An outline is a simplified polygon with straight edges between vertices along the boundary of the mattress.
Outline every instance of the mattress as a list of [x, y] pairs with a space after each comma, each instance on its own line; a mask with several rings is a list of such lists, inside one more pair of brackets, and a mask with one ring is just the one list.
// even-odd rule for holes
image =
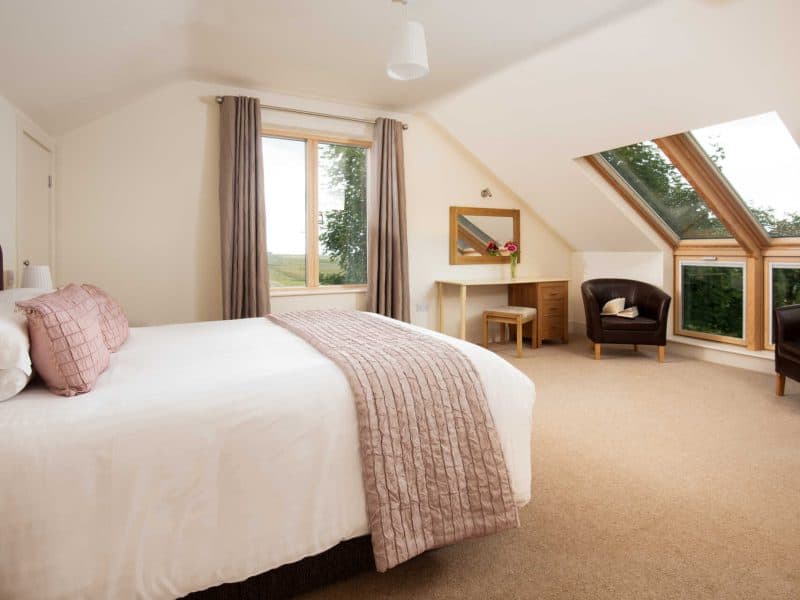
[[[236, 581], [326, 550], [339, 542], [368, 533], [354, 403], [344, 374], [329, 360], [295, 335], [263, 318], [131, 329], [129, 338], [91, 393], [70, 398], [58, 397], [35, 385], [0, 407], [0, 598], [173, 598], [225, 582]], [[454, 345], [470, 358], [483, 382], [502, 445], [516, 502], [521, 506], [530, 500], [530, 438], [534, 383], [500, 357], [472, 344], [423, 330]]]

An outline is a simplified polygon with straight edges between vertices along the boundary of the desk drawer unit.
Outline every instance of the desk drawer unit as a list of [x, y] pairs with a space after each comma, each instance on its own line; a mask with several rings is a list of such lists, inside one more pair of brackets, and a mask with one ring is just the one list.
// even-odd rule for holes
[[[537, 323], [540, 339], [559, 340], [565, 344], [568, 340], [568, 285], [567, 281], [527, 283], [509, 285], [509, 304], [520, 306], [533, 306], [537, 308]], [[524, 329], [524, 336], [529, 337], [532, 333], [530, 323]]]
[[539, 322], [541, 339], [558, 339], [564, 343], [568, 341], [567, 309], [568, 295], [568, 287], [566, 282], [537, 284], [537, 306], [541, 315]]

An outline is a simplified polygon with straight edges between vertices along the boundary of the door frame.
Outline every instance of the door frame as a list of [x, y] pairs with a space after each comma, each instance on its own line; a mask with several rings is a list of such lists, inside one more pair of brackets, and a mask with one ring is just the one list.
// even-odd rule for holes
[[50, 153], [50, 163], [49, 167], [51, 182], [48, 194], [50, 223], [50, 250], [49, 265], [54, 283], [57, 279], [56, 256], [56, 210], [55, 201], [56, 179], [55, 175], [56, 159], [56, 145], [54, 140], [43, 130], [24, 114], [17, 112], [16, 167], [17, 188], [16, 195], [16, 209], [17, 213], [16, 222], [16, 274], [15, 287], [21, 281], [24, 258], [21, 256], [19, 234], [20, 188], [20, 151], [26, 136]]

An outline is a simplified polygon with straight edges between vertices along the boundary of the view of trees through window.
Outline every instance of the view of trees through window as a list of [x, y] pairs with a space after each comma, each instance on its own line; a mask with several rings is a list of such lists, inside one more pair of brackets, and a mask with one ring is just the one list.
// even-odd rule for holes
[[[627, 202], [639, 210], [646, 205], [661, 221], [646, 213], [643, 217], [674, 249], [680, 265], [675, 274], [681, 309], [676, 319], [676, 333], [737, 343], [743, 340], [750, 349], [758, 349], [769, 342], [771, 311], [780, 306], [800, 303], [800, 264], [797, 260], [800, 243], [800, 146], [775, 111], [688, 131], [668, 138], [645, 141], [595, 154], [588, 163], [607, 179], [610, 173], [619, 177], [612, 183]], [[769, 269], [766, 283], [760, 276], [746, 282], [744, 261], [753, 259], [762, 263], [753, 267]], [[741, 229], [729, 230], [711, 209], [708, 202], [721, 214], [728, 214], [727, 224]], [[751, 216], [767, 236], [761, 235], [747, 224]], [[688, 174], [707, 197], [702, 197], [683, 173]], [[764, 314], [760, 299], [763, 290], [768, 311]], [[757, 301], [745, 305], [749, 293]], [[707, 168], [704, 163], [707, 158], [716, 168]], [[692, 256], [705, 256], [704, 260], [688, 259]], [[770, 253], [766, 251], [776, 247], [780, 250]], [[745, 328], [746, 319], [752, 328]]]
[[744, 268], [740, 266], [681, 264], [681, 301], [682, 305], [681, 326], [683, 330], [743, 339], [744, 333]]
[[771, 237], [789, 237], [800, 236], [800, 148], [776, 112], [771, 112], [691, 131], [693, 138], [710, 157], [756, 219]]
[[[326, 272], [320, 271], [320, 285], [366, 283], [367, 257], [366, 240], [367, 150], [361, 147], [333, 144], [319, 144], [320, 215], [320, 264], [324, 259], [337, 267]], [[336, 198], [336, 206], [323, 206], [324, 190], [328, 198]]]
[[800, 304], [800, 264], [796, 265], [773, 265], [771, 269], [772, 301], [772, 308], [796, 304]]
[[[651, 140], [600, 153], [601, 155], [617, 172], [681, 239], [731, 238], [731, 235], [677, 168]], [[718, 155], [711, 158], [718, 158], [724, 151], [718, 147]]]

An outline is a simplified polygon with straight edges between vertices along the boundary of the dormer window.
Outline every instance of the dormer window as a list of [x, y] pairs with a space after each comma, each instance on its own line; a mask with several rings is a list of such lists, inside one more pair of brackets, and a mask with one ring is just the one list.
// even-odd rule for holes
[[772, 347], [771, 325], [774, 308], [800, 301], [800, 148], [776, 112], [771, 112], [660, 138], [635, 143], [584, 157], [674, 250], [675, 334], [747, 346], [753, 350]]

